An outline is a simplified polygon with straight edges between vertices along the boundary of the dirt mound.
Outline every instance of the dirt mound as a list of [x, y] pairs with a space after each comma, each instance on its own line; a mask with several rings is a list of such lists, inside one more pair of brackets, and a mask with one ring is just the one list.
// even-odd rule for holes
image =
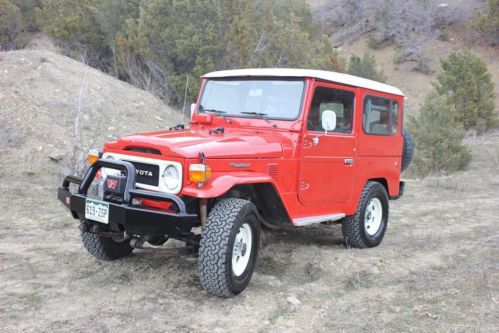
[[[41, 174], [40, 169], [44, 169], [45, 165], [67, 153], [70, 149], [77, 111], [80, 110], [80, 126], [85, 147], [100, 147], [103, 142], [130, 133], [163, 129], [181, 121], [181, 115], [152, 95], [79, 62], [53, 52], [41, 50], [27, 50], [0, 53], [0, 147], [3, 156], [9, 156], [8, 162], [3, 158], [0, 177], [8, 175], [10, 178], [28, 173]], [[49, 173], [55, 172], [58, 168], [50, 168]]]

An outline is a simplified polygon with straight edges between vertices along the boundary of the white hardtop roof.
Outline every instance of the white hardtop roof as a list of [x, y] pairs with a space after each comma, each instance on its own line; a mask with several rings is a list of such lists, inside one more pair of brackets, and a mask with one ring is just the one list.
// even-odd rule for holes
[[402, 90], [386, 84], [371, 80], [347, 74], [328, 71], [303, 69], [275, 68], [258, 68], [256, 69], [242, 69], [218, 71], [209, 73], [202, 77], [207, 78], [244, 77], [309, 77], [342, 84], [369, 89], [382, 92], [403, 96]]

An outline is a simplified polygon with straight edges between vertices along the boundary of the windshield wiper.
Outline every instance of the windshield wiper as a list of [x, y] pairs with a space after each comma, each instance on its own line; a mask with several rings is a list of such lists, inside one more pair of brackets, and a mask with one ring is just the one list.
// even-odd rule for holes
[[201, 111], [211, 113], [217, 114], [217, 115], [222, 117], [223, 118], [230, 124], [232, 124], [232, 120], [225, 115], [227, 112], [227, 111], [212, 109], [204, 109], [202, 105], [200, 107]]
[[276, 125], [267, 118], [265, 117], [269, 114], [257, 112], [241, 112], [241, 114], [245, 114], [258, 116], [262, 119], [266, 121], [268, 123], [273, 127], [277, 127]]

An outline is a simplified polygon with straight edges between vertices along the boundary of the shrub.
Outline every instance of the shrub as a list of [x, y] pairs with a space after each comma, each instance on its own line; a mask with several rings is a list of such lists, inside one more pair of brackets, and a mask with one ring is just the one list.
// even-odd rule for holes
[[386, 41], [382, 40], [380, 40], [372, 36], [369, 36], [366, 41], [367, 45], [369, 48], [374, 50], [381, 49], [387, 45]]
[[57, 40], [60, 45], [67, 54], [75, 56], [75, 54], [85, 58], [85, 62], [95, 67], [102, 68], [103, 66], [101, 59], [106, 52], [108, 52], [105, 43], [105, 36], [96, 19], [92, 12], [92, 6], [98, 1], [94, 0], [62, 0], [58, 1], [48, 0], [43, 0], [43, 9], [38, 13], [37, 20], [38, 26], [46, 33]]
[[487, 14], [478, 13], [475, 19], [470, 22], [470, 26], [475, 29], [483, 35], [488, 39], [494, 44], [499, 43], [499, 0], [489, 0], [488, 2], [489, 10]]
[[[321, 35], [319, 27], [314, 21], [309, 7], [304, 0], [271, 0], [267, 1], [245, 0], [223, 1], [219, 0], [177, 1], [151, 0], [146, 4], [141, 4], [139, 17], [126, 21], [122, 42], [118, 51], [130, 78], [138, 75], [130, 70], [130, 60], [134, 60], [134, 68], [147, 73], [147, 83], [163, 82], [161, 98], [176, 104], [181, 104], [185, 92], [186, 76], [197, 77], [207, 72], [219, 69], [249, 67], [285, 67], [331, 69], [341, 70], [342, 66], [329, 40]], [[188, 101], [195, 100], [200, 80], [191, 80], [187, 90]]]
[[11, 0], [13, 4], [19, 7], [23, 20], [23, 26], [25, 30], [31, 32], [38, 31], [38, 25], [36, 21], [36, 14], [41, 10], [42, 0]]
[[387, 78], [382, 71], [377, 69], [377, 65], [374, 56], [366, 52], [361, 58], [357, 56], [353, 55], [350, 59], [348, 69], [348, 73], [354, 75], [370, 79], [381, 82], [385, 82]]
[[453, 104], [449, 102], [445, 96], [439, 95], [433, 92], [424, 101], [420, 112], [417, 117], [411, 117], [408, 126], [413, 136], [416, 148], [411, 171], [420, 176], [424, 176], [434, 172], [452, 172], [464, 169], [469, 163], [471, 159], [470, 150], [461, 143], [465, 133], [463, 126], [455, 120], [455, 110]]
[[0, 0], [0, 49], [9, 49], [16, 48], [16, 41], [21, 31], [22, 27], [22, 18], [21, 13], [19, 7], [14, 4], [8, 0]]
[[485, 63], [477, 56], [467, 51], [463, 53], [454, 52], [446, 59], [441, 61], [443, 71], [438, 74], [435, 87], [438, 94], [445, 95], [456, 111], [456, 120], [463, 125], [465, 130], [473, 129], [481, 133], [497, 125], [497, 116], [495, 112], [495, 104], [494, 85]]

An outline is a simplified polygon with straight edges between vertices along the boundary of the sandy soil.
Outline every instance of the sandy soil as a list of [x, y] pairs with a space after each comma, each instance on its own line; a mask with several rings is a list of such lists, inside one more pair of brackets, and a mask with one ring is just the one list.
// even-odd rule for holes
[[447, 177], [430, 178], [425, 180], [409, 180], [405, 197], [392, 203], [389, 228], [382, 246], [367, 250], [346, 249], [342, 244], [339, 226], [315, 226], [265, 233], [256, 272], [248, 289], [237, 298], [224, 300], [208, 295], [202, 288], [196, 275], [197, 259], [191, 256], [169, 256], [143, 253], [136, 250], [131, 256], [117, 262], [100, 262], [86, 253], [80, 242], [76, 225], [62, 205], [55, 200], [55, 186], [45, 184], [47, 177], [27, 176], [17, 179], [1, 178], [3, 200], [0, 201], [0, 319], [4, 331], [49, 332], [221, 331], [234, 330], [257, 332], [276, 331], [470, 331], [493, 332], [499, 327], [499, 235], [497, 230], [499, 202], [498, 134], [470, 140], [469, 144], [474, 148], [475, 160], [470, 170]]

